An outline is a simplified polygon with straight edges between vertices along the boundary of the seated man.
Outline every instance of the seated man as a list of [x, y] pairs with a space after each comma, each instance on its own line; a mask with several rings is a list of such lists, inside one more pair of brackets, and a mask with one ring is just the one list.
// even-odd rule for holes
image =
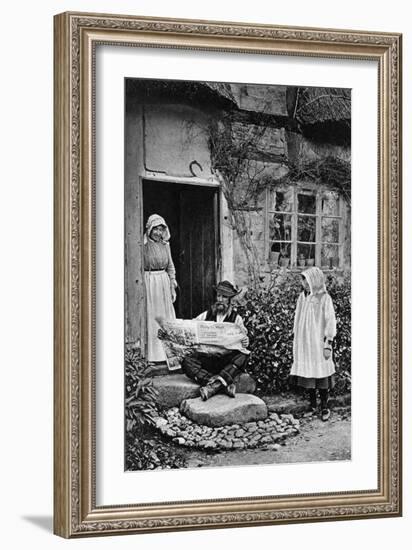
[[[236, 388], [234, 382], [236, 378], [245, 368], [249, 356], [237, 350], [228, 351], [223, 355], [215, 356], [203, 353], [197, 352], [192, 356], [184, 359], [182, 363], [182, 368], [187, 376], [201, 385], [200, 394], [202, 399], [206, 400], [222, 390], [231, 397], [235, 397]], [[221, 281], [216, 288], [216, 302], [206, 311], [197, 316], [196, 320], [204, 321], [229, 322], [239, 325], [244, 331], [245, 335], [242, 341], [242, 345], [245, 349], [249, 344], [247, 332], [242, 319], [232, 307], [231, 300], [239, 291], [228, 281]]]

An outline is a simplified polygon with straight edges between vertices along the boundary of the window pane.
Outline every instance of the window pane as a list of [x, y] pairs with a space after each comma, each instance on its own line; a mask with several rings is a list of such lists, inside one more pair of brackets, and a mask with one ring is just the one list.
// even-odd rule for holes
[[316, 238], [316, 218], [312, 216], [298, 216], [298, 228], [297, 232], [298, 236], [298, 241], [311, 242], [315, 242]]
[[311, 194], [298, 194], [298, 212], [310, 214], [316, 214], [316, 196]]
[[291, 241], [291, 222], [292, 216], [287, 214], [271, 214], [269, 217], [269, 240], [287, 241]]
[[331, 243], [339, 243], [339, 220], [331, 218], [322, 218], [322, 242]]
[[325, 191], [322, 197], [322, 212], [324, 215], [339, 216], [339, 196], [337, 192], [331, 191]]
[[322, 245], [321, 258], [321, 263], [322, 267], [330, 269], [334, 267], [339, 267], [339, 247], [336, 245], [331, 245]]
[[293, 188], [290, 189], [285, 191], [278, 191], [272, 190], [270, 194], [268, 211], [274, 211], [293, 212]]
[[314, 265], [315, 253], [315, 245], [306, 244], [298, 243], [297, 246], [297, 265], [300, 267], [309, 266], [310, 264]]
[[281, 242], [273, 242], [275, 243], [270, 243], [270, 247], [269, 260], [274, 265], [282, 264], [281, 259], [284, 258], [290, 258], [291, 252], [291, 243]]

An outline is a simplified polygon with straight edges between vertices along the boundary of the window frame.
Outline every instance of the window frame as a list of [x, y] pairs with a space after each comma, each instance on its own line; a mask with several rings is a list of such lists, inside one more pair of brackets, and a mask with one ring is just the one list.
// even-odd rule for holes
[[[269, 257], [272, 244], [277, 242], [279, 243], [287, 241], [282, 241], [270, 239], [270, 216], [274, 214], [291, 215], [291, 236], [290, 247], [291, 252], [290, 256], [289, 269], [304, 269], [309, 266], [298, 266], [297, 259], [298, 244], [313, 244], [315, 250], [314, 265], [325, 271], [332, 269], [344, 269], [344, 244], [345, 240], [344, 231], [344, 219], [345, 215], [344, 206], [344, 202], [342, 197], [338, 192], [338, 215], [322, 214], [322, 200], [323, 196], [326, 192], [333, 191], [328, 186], [304, 182], [299, 182], [294, 184], [270, 187], [266, 187], [265, 210], [265, 263], [270, 264]], [[298, 216], [306, 216], [315, 218], [315, 242], [298, 241]], [[277, 210], [270, 208], [272, 195], [277, 192], [285, 192], [293, 190], [292, 210], [290, 212]], [[322, 239], [322, 219], [335, 219], [338, 221], [339, 240], [336, 244], [327, 242]], [[314, 195], [316, 199], [316, 205], [315, 214], [302, 213], [298, 212], [298, 194]], [[338, 265], [330, 266], [322, 266], [322, 247], [326, 245], [336, 246], [338, 249]]]

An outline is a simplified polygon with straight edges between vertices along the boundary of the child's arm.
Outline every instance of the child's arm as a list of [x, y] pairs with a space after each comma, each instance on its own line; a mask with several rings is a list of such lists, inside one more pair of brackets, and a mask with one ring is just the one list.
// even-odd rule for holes
[[324, 336], [326, 340], [333, 340], [336, 335], [336, 321], [335, 312], [333, 304], [331, 297], [327, 293], [324, 308], [324, 315], [325, 323]]
[[329, 359], [331, 355], [332, 349], [333, 340], [336, 335], [336, 318], [333, 303], [330, 295], [326, 295], [324, 307], [324, 317], [325, 321], [324, 338], [324, 355], [325, 359]]

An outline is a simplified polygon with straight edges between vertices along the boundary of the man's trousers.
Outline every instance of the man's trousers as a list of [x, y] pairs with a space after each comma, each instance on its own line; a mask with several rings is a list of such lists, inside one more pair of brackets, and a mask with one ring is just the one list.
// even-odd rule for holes
[[208, 354], [200, 353], [196, 353], [192, 356], [184, 359], [182, 363], [183, 370], [187, 376], [202, 386], [206, 385], [212, 377], [220, 376], [226, 385], [233, 383], [234, 381], [245, 368], [248, 362], [249, 356], [235, 350], [221, 356], [215, 356]]

